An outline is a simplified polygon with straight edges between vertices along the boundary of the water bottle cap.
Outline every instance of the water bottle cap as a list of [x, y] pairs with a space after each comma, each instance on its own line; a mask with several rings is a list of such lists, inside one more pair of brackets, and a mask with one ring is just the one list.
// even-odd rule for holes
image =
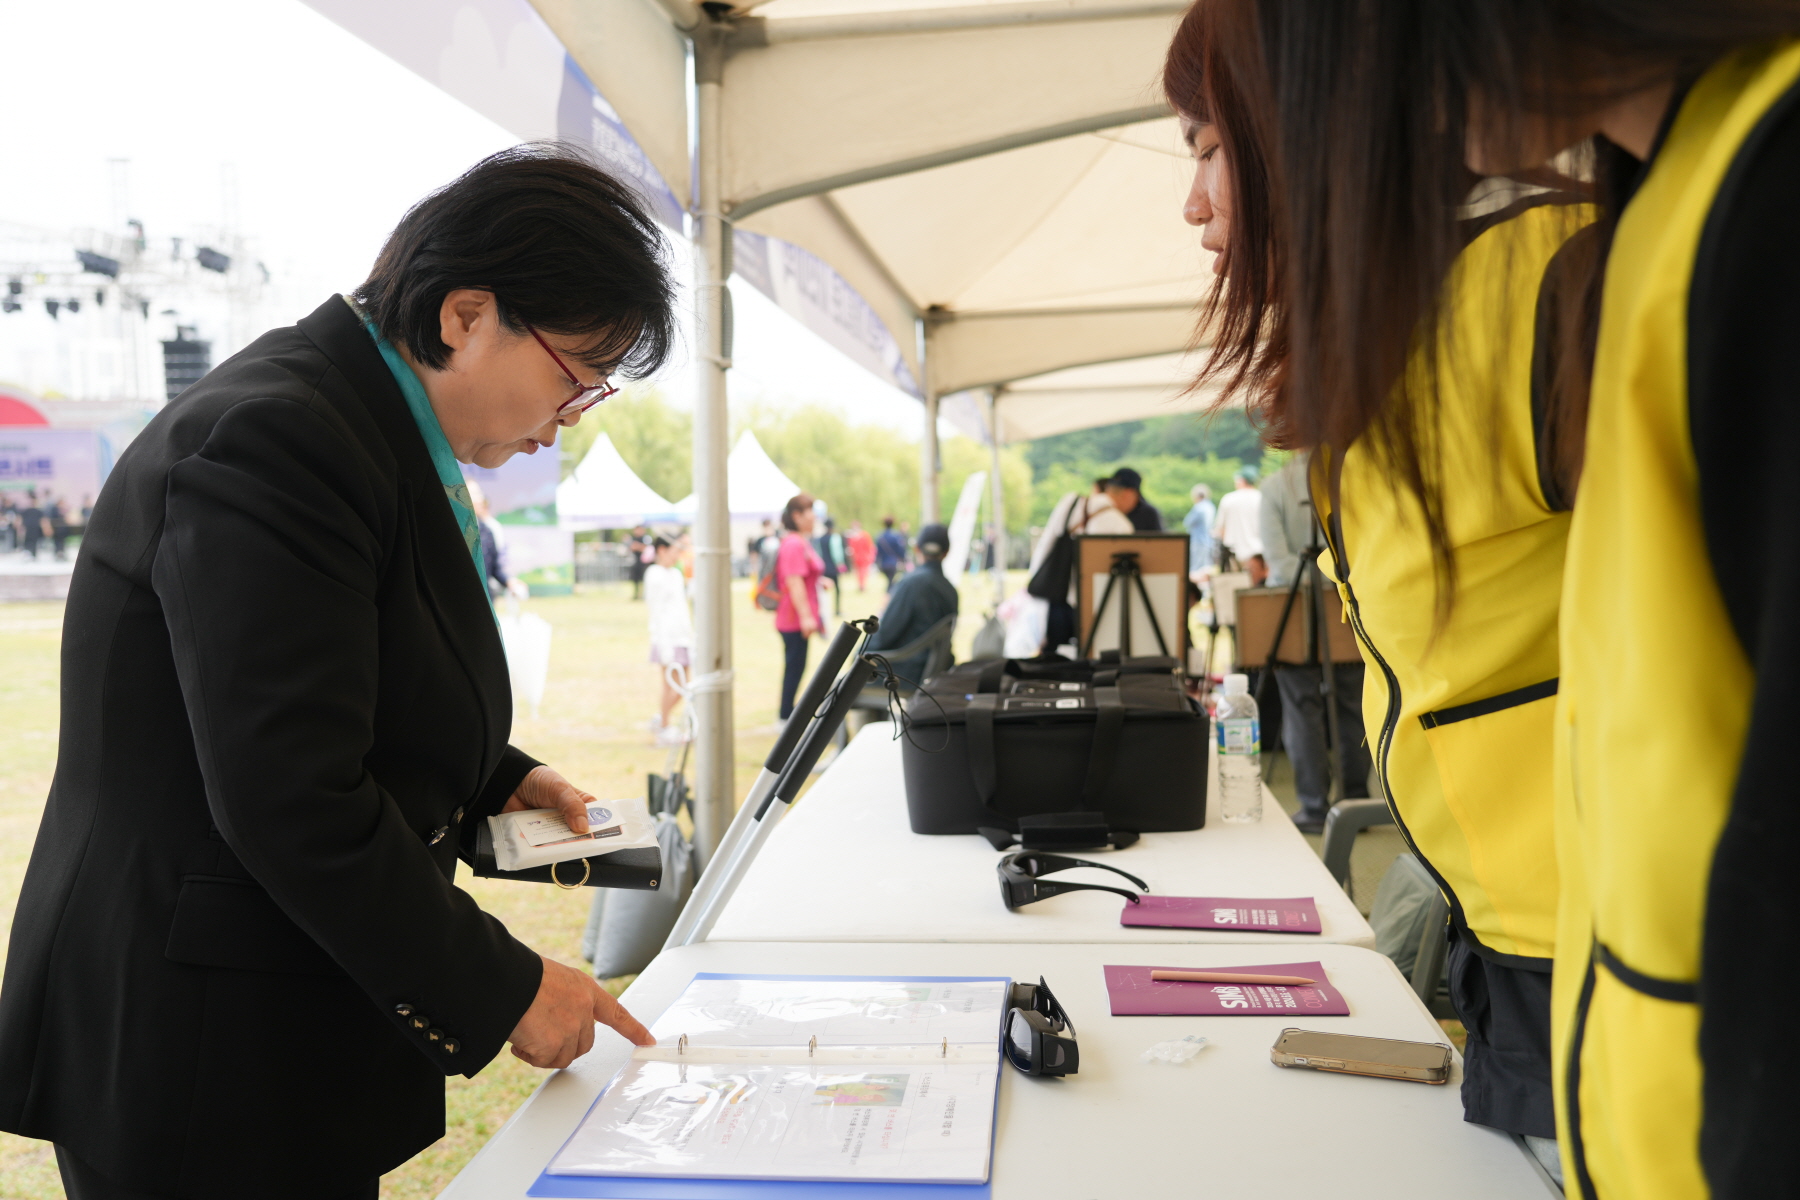
[[1233, 673], [1225, 676], [1223, 686], [1225, 696], [1243, 695], [1248, 693], [1248, 675], [1241, 673]]

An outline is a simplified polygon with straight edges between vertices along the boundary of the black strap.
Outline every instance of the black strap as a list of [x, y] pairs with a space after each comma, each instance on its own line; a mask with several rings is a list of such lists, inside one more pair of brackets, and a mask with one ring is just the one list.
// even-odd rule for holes
[[991, 806], [997, 790], [997, 769], [994, 730], [994, 717], [999, 698], [994, 692], [984, 692], [972, 696], [968, 702], [966, 721], [968, 757], [976, 791], [983, 804]]
[[1072, 892], [1089, 890], [1108, 892], [1121, 897], [1135, 905], [1141, 902], [1140, 896], [1121, 888], [1104, 885], [1033, 879], [1035, 894], [1033, 902], [1053, 896]]
[[1112, 686], [1093, 688], [1097, 709], [1094, 736], [1083, 793], [1084, 803], [1091, 809], [1103, 811], [1106, 791], [1112, 775], [1124, 720], [1124, 709], [1119, 688]]
[[1090, 681], [1090, 685], [1095, 688], [1104, 687], [1110, 687], [1116, 684], [1120, 671], [1115, 667], [1095, 670]]
[[1009, 659], [996, 659], [985, 663], [978, 672], [976, 692], [981, 693], [998, 693]]
[[1627, 966], [1603, 943], [1595, 942], [1595, 954], [1598, 961], [1621, 983], [1639, 993], [1668, 1002], [1694, 1004], [1699, 1000], [1698, 984], [1664, 979], [1643, 974]]
[[1146, 893], [1150, 890], [1149, 885], [1141, 879], [1119, 868], [1094, 861], [1035, 851], [1020, 851], [1008, 855], [1001, 862], [1001, 866], [1013, 868], [1034, 878], [1068, 869], [1083, 868], [1101, 869], [1119, 875], [1135, 884]]

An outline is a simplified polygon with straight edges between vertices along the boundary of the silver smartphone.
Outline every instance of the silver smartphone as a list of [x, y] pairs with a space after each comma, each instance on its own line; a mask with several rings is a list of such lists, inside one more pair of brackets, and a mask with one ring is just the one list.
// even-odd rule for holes
[[1271, 1049], [1271, 1059], [1277, 1066], [1373, 1076], [1442, 1085], [1449, 1079], [1452, 1056], [1451, 1046], [1329, 1033], [1286, 1028]]

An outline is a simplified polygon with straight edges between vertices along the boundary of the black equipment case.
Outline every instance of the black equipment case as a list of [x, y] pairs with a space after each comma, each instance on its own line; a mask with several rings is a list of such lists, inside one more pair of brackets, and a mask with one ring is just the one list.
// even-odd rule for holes
[[1184, 693], [1173, 658], [993, 660], [963, 664], [928, 680], [907, 706], [911, 730], [904, 743], [903, 760], [910, 824], [916, 834], [970, 834], [986, 826], [1019, 833], [1018, 819], [1052, 813], [1102, 812], [1110, 829], [1140, 832], [1186, 831], [1203, 827], [1206, 813], [1210, 724], [1202, 709]]

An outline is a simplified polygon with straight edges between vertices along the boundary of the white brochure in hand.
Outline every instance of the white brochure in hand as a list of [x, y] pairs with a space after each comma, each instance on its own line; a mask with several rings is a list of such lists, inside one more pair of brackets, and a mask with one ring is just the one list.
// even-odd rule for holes
[[505, 871], [516, 871], [635, 848], [656, 847], [654, 824], [643, 799], [593, 801], [586, 806], [590, 830], [585, 835], [572, 832], [558, 810], [531, 809], [488, 818], [497, 867]]

